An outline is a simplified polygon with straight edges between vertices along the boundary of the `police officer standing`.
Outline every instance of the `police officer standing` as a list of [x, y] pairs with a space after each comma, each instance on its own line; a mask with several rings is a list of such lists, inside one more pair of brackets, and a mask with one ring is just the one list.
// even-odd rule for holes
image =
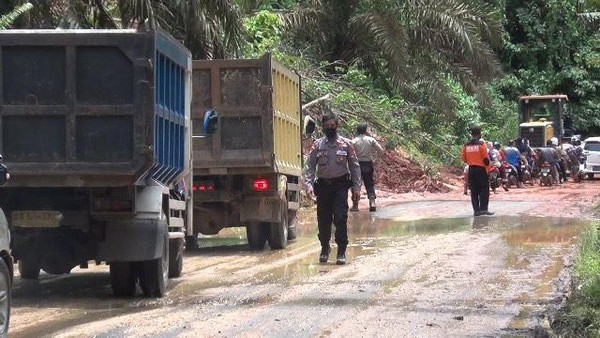
[[[378, 143], [376, 139], [366, 134], [368, 127], [366, 123], [359, 123], [356, 129], [358, 135], [352, 141], [352, 143], [355, 147], [361, 171], [362, 179], [366, 189], [369, 202], [369, 211], [376, 211], [376, 206], [375, 202], [376, 196], [373, 177], [374, 173], [373, 155], [382, 155], [384, 151], [383, 147]], [[353, 204], [350, 210], [352, 211], [358, 211], [358, 199], [352, 199]]]
[[331, 236], [331, 223], [335, 224], [335, 238], [338, 248], [336, 264], [341, 265], [347, 263], [345, 254], [348, 243], [347, 227], [348, 209], [348, 189], [352, 187], [352, 197], [360, 196], [361, 179], [360, 169], [355, 149], [350, 140], [337, 134], [337, 128], [339, 124], [339, 118], [333, 114], [328, 114], [322, 117], [322, 125], [326, 136], [315, 141], [308, 156], [305, 168], [305, 183], [309, 195], [316, 196], [318, 227], [319, 232], [318, 237], [321, 244], [320, 263], [327, 263], [331, 249], [329, 243]]
[[486, 168], [490, 163], [488, 152], [485, 142], [481, 141], [481, 131], [479, 127], [472, 127], [471, 132], [472, 139], [462, 146], [462, 159], [468, 166], [468, 175], [469, 187], [471, 191], [471, 200], [475, 216], [488, 215], [493, 215], [493, 212], [488, 211], [489, 195], [489, 180]]

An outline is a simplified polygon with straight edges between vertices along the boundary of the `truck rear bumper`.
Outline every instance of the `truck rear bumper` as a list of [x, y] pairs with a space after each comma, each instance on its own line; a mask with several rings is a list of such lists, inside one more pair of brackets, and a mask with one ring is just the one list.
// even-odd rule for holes
[[194, 232], [209, 235], [217, 234], [222, 228], [244, 226], [251, 222], [277, 222], [281, 220], [280, 210], [281, 200], [279, 196], [275, 195], [266, 196], [246, 197], [242, 200], [238, 200], [231, 202], [194, 202]]

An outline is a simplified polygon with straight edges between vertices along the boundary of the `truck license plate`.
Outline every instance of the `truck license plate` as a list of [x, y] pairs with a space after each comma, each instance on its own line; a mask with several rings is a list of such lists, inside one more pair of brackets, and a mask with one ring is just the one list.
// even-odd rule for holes
[[63, 215], [58, 211], [12, 211], [12, 226], [15, 227], [40, 228], [52, 228], [59, 227], [60, 223], [63, 219]]

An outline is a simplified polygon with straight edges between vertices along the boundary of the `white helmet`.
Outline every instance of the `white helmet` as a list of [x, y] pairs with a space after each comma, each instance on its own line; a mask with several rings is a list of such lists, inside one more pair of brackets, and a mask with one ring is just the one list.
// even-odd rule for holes
[[558, 146], [558, 139], [555, 137], [553, 137], [549, 140], [551, 140], [551, 144], [555, 146]]

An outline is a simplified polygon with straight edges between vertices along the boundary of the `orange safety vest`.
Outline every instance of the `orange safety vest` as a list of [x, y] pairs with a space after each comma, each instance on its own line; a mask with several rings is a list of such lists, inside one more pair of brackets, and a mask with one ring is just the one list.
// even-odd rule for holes
[[487, 169], [488, 166], [484, 163], [484, 159], [488, 158], [488, 152], [487, 147], [484, 142], [480, 142], [479, 140], [474, 139], [462, 146], [462, 160], [470, 166], [478, 166], [483, 167]]

